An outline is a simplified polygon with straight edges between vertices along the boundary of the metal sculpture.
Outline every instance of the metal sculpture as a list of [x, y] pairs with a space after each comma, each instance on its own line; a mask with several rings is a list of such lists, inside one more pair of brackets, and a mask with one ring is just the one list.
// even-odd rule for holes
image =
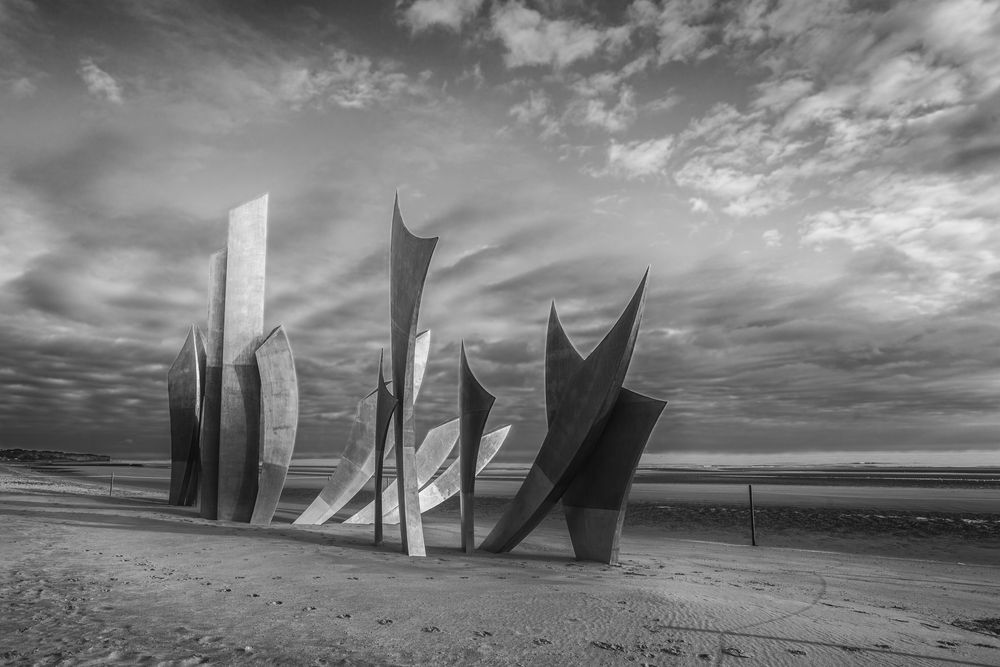
[[181, 350], [167, 373], [171, 432], [171, 476], [168, 503], [172, 505], [192, 506], [197, 497], [200, 466], [200, 454], [198, 441], [204, 384], [206, 351], [203, 338], [199, 329], [192, 324]]
[[374, 458], [375, 462], [375, 469], [374, 506], [375, 510], [374, 525], [374, 546], [380, 546], [383, 542], [383, 532], [382, 513], [385, 451], [388, 429], [397, 406], [392, 394], [387, 388], [383, 373], [383, 352], [380, 352], [378, 381], [376, 392]]
[[618, 561], [619, 546], [629, 493], [636, 468], [650, 435], [667, 403], [623, 388], [593, 454], [562, 496], [562, 503], [576, 558], [614, 564]]
[[648, 269], [628, 305], [612, 329], [584, 361], [566, 379], [556, 381], [563, 387], [553, 413], [549, 429], [533, 464], [512, 503], [482, 544], [480, 548], [495, 552], [509, 551], [519, 544], [538, 524], [561, 497], [594, 451], [619, 395], [634, 347], [644, 301]]
[[201, 414], [199, 442], [201, 462], [200, 487], [200, 516], [209, 519], [217, 519], [218, 496], [219, 450], [223, 343], [227, 258], [227, 250], [221, 250], [210, 257], [208, 325], [206, 343], [204, 399]]
[[396, 404], [394, 424], [394, 438], [402, 551], [411, 556], [425, 556], [425, 550], [415, 466], [414, 383], [414, 350], [419, 309], [424, 284], [432, 255], [438, 239], [415, 237], [404, 225], [399, 209], [397, 195], [394, 206], [390, 246], [390, 299], [392, 379]]
[[[455, 419], [429, 430], [421, 445], [416, 451], [415, 471], [418, 488], [422, 488], [450, 455], [459, 439], [459, 420]], [[343, 522], [350, 524], [375, 524], [381, 508], [381, 516], [398, 508], [398, 480], [393, 480], [376, 499], [381, 501], [380, 509], [374, 500]]]
[[479, 448], [487, 419], [496, 398], [480, 384], [470, 369], [463, 340], [461, 345], [459, 377], [460, 453], [460, 488], [461, 548], [466, 553], [471, 553], [474, 549], [475, 526], [474, 519], [474, 487]]
[[[459, 492], [461, 484], [460, 460], [456, 459], [446, 470], [420, 491], [419, 497], [421, 513], [425, 513]], [[498, 452], [505, 440], [512, 426], [507, 425], [484, 435], [479, 448], [475, 472], [476, 476], [489, 464]], [[395, 524], [399, 522], [398, 510], [394, 510], [385, 513], [384, 520], [386, 524]]]
[[[372, 477], [376, 468], [376, 456], [375, 451], [376, 435], [379, 431], [376, 420], [378, 398], [377, 389], [358, 403], [355, 418], [349, 438], [334, 473], [328, 479], [318, 496], [293, 523], [299, 525], [319, 525], [330, 519], [356, 495]], [[414, 400], [419, 395], [429, 351], [430, 331], [425, 331], [418, 335], [415, 343], [414, 376]]]
[[263, 340], [263, 329], [267, 214], [268, 196], [264, 195], [230, 211], [228, 233], [219, 448], [218, 518], [226, 520], [247, 522], [251, 517], [258, 486], [260, 399], [260, 379], [253, 354]]
[[256, 498], [250, 523], [267, 526], [271, 522], [283, 489], [294, 448], [298, 417], [298, 387], [293, 355], [283, 327], [278, 325], [256, 350], [255, 355], [260, 378], [261, 412], [261, 467]]
[[[593, 453], [571, 483], [561, 499], [575, 554], [578, 560], [592, 560], [613, 564], [618, 560], [619, 544], [629, 492], [636, 467], [653, 428], [667, 403], [638, 393], [623, 387]], [[549, 320], [546, 350], [546, 400], [547, 416], [550, 424], [567, 386], [566, 379], [572, 376], [584, 360], [566, 335], [553, 304]]]

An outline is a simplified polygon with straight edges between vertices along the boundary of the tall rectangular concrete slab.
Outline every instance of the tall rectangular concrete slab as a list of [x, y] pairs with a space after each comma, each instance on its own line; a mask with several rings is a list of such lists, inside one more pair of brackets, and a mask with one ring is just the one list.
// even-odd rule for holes
[[264, 195], [230, 211], [227, 256], [219, 451], [218, 519], [247, 522], [251, 517], [258, 488], [260, 417], [260, 380], [254, 353], [263, 340], [264, 327], [265, 267], [268, 196]]
[[208, 327], [205, 339], [206, 362], [205, 367], [205, 386], [201, 418], [199, 442], [201, 462], [200, 501], [200, 516], [209, 519], [217, 519], [218, 493], [220, 416], [222, 376], [223, 334], [224, 324], [227, 254], [225, 249], [211, 255], [209, 274], [209, 294]]

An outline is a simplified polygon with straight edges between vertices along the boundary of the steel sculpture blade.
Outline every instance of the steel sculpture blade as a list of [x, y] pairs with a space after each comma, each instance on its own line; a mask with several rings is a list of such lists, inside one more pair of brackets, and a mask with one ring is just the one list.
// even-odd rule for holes
[[218, 495], [220, 419], [222, 383], [222, 366], [227, 259], [227, 250], [221, 250], [211, 256], [209, 274], [209, 297], [208, 326], [205, 345], [206, 351], [204, 396], [201, 418], [199, 444], [201, 460], [200, 491], [200, 516], [209, 519], [217, 519]]
[[422, 292], [430, 261], [438, 239], [415, 237], [404, 225], [399, 209], [397, 196], [394, 204], [390, 248], [390, 299], [392, 375], [396, 406], [394, 424], [394, 438], [402, 551], [411, 556], [425, 556], [425, 551], [416, 475], [415, 432], [413, 408], [414, 398], [414, 363], [416, 330]]
[[375, 440], [377, 391], [373, 391], [358, 403], [354, 422], [348, 440], [335, 471], [328, 479], [320, 493], [299, 517], [293, 523], [299, 525], [319, 525], [327, 521], [360, 491], [375, 472], [375, 456], [373, 444]]
[[469, 365], [463, 340], [461, 345], [459, 377], [460, 452], [459, 457], [461, 473], [460, 480], [461, 549], [466, 553], [471, 553], [474, 549], [475, 528], [474, 517], [474, 488], [479, 449], [488, 417], [496, 398], [482, 386], [474, 375]]
[[566, 334], [559, 319], [554, 302], [551, 304], [546, 339], [544, 376], [547, 424], [551, 426], [558, 404], [569, 386], [569, 381], [584, 362], [584, 358], [576, 349]]
[[[377, 403], [377, 389], [360, 401], [357, 406], [355, 418], [349, 438], [334, 473], [329, 477], [319, 495], [293, 523], [299, 525], [319, 525], [330, 519], [362, 489], [375, 472], [375, 443]], [[429, 349], [430, 331], [425, 331], [417, 337], [415, 347], [414, 380], [415, 384], [415, 397], [422, 381]]]
[[[442, 503], [459, 492], [461, 483], [460, 460], [456, 459], [450, 466], [429, 484], [422, 489], [419, 495], [421, 512], [424, 513]], [[507, 436], [511, 427], [507, 425], [484, 435], [479, 448], [476, 470], [477, 475], [488, 465], [499, 451]], [[398, 510], [394, 510], [385, 514], [384, 523], [394, 524], [399, 522]]]
[[254, 352], [260, 376], [261, 396], [261, 467], [256, 498], [250, 523], [260, 525], [267, 525], [271, 522], [281, 495], [294, 449], [299, 410], [298, 405], [298, 386], [293, 355], [284, 329], [279, 324]]
[[[376, 393], [376, 430], [374, 443], [375, 474], [374, 501], [374, 545], [379, 547], [383, 542], [382, 504], [384, 500], [384, 472], [385, 450], [388, 429], [397, 406], [392, 394], [387, 388], [383, 373], [383, 353], [380, 351], [378, 382]], [[424, 352], [426, 360], [426, 349]]]
[[198, 445], [205, 367], [205, 346], [200, 330], [192, 324], [181, 350], [167, 373], [171, 431], [171, 478], [168, 503], [172, 505], [192, 505], [196, 498], [200, 465], [200, 453]]
[[413, 379], [413, 402], [415, 403], [419, 395], [425, 373], [429, 355], [431, 335], [430, 329], [417, 334], [414, 344]]
[[576, 476], [562, 497], [562, 503], [576, 558], [580, 560], [591, 560], [612, 564], [618, 562], [619, 544], [629, 493], [636, 468], [650, 435], [666, 404], [662, 401], [623, 388], [593, 453], [583, 468]]
[[227, 250], [227, 270], [223, 346], [219, 453], [218, 518], [224, 520], [247, 522], [251, 517], [258, 486], [260, 399], [260, 380], [254, 353], [263, 339], [267, 213], [268, 196], [264, 195], [230, 211]]
[[[561, 500], [577, 559], [598, 561], [612, 564], [617, 562], [620, 538], [629, 492], [636, 467], [650, 435], [666, 403], [623, 388], [591, 457], [573, 480]], [[550, 421], [567, 386], [565, 380], [584, 362], [561, 326], [554, 304], [550, 312], [546, 349], [546, 407]]]
[[644, 301], [648, 269], [628, 305], [612, 329], [566, 382], [566, 387], [552, 417], [552, 422], [529, 473], [511, 504], [481, 546], [485, 550], [499, 552], [510, 551], [539, 523], [558, 500], [592, 452], [616, 402], [633, 352]]
[[[460, 430], [459, 420], [455, 419], [429, 430], [416, 453], [416, 482], [419, 489], [425, 485], [453, 451], [458, 441]], [[398, 480], [393, 480], [383, 491], [381, 500], [383, 518], [387, 512], [398, 510]], [[353, 524], [372, 524], [377, 516], [374, 500], [343, 522]]]

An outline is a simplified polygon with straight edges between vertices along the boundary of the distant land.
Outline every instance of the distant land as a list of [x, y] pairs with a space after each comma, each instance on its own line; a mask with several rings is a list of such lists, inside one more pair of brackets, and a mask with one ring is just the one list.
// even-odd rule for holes
[[103, 462], [108, 462], [112, 459], [107, 455], [80, 453], [73, 453], [49, 450], [4, 449], [0, 449], [0, 461], [38, 462], [45, 461]]

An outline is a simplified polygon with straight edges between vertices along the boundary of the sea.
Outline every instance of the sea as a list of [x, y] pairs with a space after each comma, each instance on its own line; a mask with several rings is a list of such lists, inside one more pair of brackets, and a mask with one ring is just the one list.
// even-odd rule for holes
[[[1000, 451], [970, 450], [955, 452], [835, 452], [798, 454], [732, 455], [686, 453], [645, 455], [639, 465], [628, 496], [632, 502], [668, 505], [672, 503], [732, 505], [746, 504], [751, 495], [756, 506], [820, 507], [853, 509], [872, 508], [918, 511], [993, 514], [1000, 516]], [[70, 476], [125, 493], [130, 489], [143, 489], [168, 493], [170, 471], [168, 460], [124, 459], [101, 463], [33, 463], [29, 467], [40, 473]], [[292, 512], [303, 509], [336, 468], [337, 458], [294, 458], [288, 474], [281, 507]], [[493, 462], [479, 475], [476, 484], [476, 496], [500, 498], [513, 497], [531, 462]], [[392, 467], [387, 465], [387, 475], [393, 476]]]

